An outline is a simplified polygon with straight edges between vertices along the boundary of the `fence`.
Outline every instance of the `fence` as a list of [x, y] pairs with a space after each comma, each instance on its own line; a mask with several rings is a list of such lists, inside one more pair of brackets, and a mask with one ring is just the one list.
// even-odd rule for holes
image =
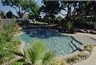
[[[0, 30], [2, 30], [5, 23], [10, 23], [10, 21], [13, 21], [13, 19], [0, 19]], [[15, 18], [14, 20], [16, 20]], [[12, 23], [12, 22], [11, 23]]]
[[0, 21], [0, 30], [4, 29], [3, 28], [3, 23], [1, 19]]

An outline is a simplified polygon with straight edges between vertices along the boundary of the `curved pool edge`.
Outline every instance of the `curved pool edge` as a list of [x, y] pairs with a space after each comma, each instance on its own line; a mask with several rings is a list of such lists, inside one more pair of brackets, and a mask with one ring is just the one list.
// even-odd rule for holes
[[[60, 34], [67, 37], [70, 37], [75, 41], [81, 44], [82, 44], [82, 45], [77, 48], [74, 52], [67, 54], [68, 55], [72, 54], [78, 51], [78, 49], [80, 49], [81, 48], [83, 44], [79, 41], [72, 36], [71, 35], [67, 35], [63, 33], [58, 33]], [[24, 47], [26, 44], [27, 43], [23, 40], [22, 40], [21, 39], [21, 43], [22, 43], [22, 41], [24, 42], [24, 44], [21, 44], [20, 44], [21, 48], [22, 46], [23, 45], [22, 51], [23, 49], [24, 51]], [[19, 34], [18, 32], [19, 36], [25, 33], [26, 32], [22, 32], [22, 30]], [[61, 56], [65, 56], [67, 55], [63, 55]]]
[[[24, 41], [19, 39], [20, 43], [18, 47], [18, 50], [23, 53], [24, 53], [23, 50], [24, 50], [25, 42]], [[20, 32], [15, 34], [14, 37], [16, 37], [16, 38], [21, 35], [25, 33], [21, 31]]]
[[[56, 56], [56, 58], [62, 58], [67, 59], [65, 58], [71, 57], [80, 53], [81, 52], [77, 50], [72, 53], [65, 55], [60, 56]], [[19, 45], [18, 50], [22, 52], [23, 54], [24, 52], [23, 53], [25, 42], [22, 40], [20, 40], [21, 44]], [[82, 44], [81, 48], [83, 46]]]
[[19, 45], [18, 50], [23, 53], [24, 53], [24, 49], [25, 43], [23, 40], [20, 40], [21, 44]]

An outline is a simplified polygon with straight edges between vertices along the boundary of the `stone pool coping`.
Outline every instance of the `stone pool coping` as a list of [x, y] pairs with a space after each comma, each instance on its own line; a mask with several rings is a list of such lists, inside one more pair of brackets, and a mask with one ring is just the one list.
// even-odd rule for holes
[[20, 31], [18, 32], [14, 35], [14, 37], [22, 35], [24, 32]]
[[[19, 45], [18, 50], [22, 52], [23, 54], [23, 50], [25, 43], [23, 40], [20, 40], [21, 44]], [[14, 37], [16, 37], [21, 35], [25, 32], [20, 31], [20, 32], [15, 34]]]

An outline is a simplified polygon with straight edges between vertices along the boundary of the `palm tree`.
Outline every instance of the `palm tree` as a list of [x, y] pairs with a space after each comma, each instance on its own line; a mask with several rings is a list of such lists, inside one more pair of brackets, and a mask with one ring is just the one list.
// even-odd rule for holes
[[18, 63], [15, 65], [19, 65], [17, 64], [22, 65], [46, 65], [48, 61], [49, 62], [54, 56], [55, 55], [51, 52], [49, 51], [47, 52], [43, 52], [47, 49], [45, 49], [45, 45], [40, 41], [39, 42], [35, 42], [31, 47], [26, 50], [24, 50], [24, 53], [22, 53], [19, 51], [20, 52], [10, 51], [16, 55], [21, 56], [19, 57], [23, 57], [19, 59], [15, 62], [13, 63]]

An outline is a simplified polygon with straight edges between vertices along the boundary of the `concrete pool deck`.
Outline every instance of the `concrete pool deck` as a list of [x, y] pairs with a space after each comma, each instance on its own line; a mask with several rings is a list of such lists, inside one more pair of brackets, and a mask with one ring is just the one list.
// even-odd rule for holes
[[[87, 44], [93, 44], [94, 45], [95, 44], [96, 45], [96, 36], [95, 34], [81, 33], [77, 33], [75, 34], [63, 34], [66, 35], [73, 36], [73, 37], [82, 43], [86, 45]], [[74, 65], [96, 65], [96, 47], [95, 46], [92, 52], [92, 53], [88, 59], [84, 60], [83, 60], [80, 62], [73, 64]]]
[[65, 35], [72, 36], [77, 40], [84, 44], [84, 45], [89, 44], [95, 44], [96, 46], [96, 35], [95, 34], [83, 33], [77, 33], [75, 34], [62, 34]]

